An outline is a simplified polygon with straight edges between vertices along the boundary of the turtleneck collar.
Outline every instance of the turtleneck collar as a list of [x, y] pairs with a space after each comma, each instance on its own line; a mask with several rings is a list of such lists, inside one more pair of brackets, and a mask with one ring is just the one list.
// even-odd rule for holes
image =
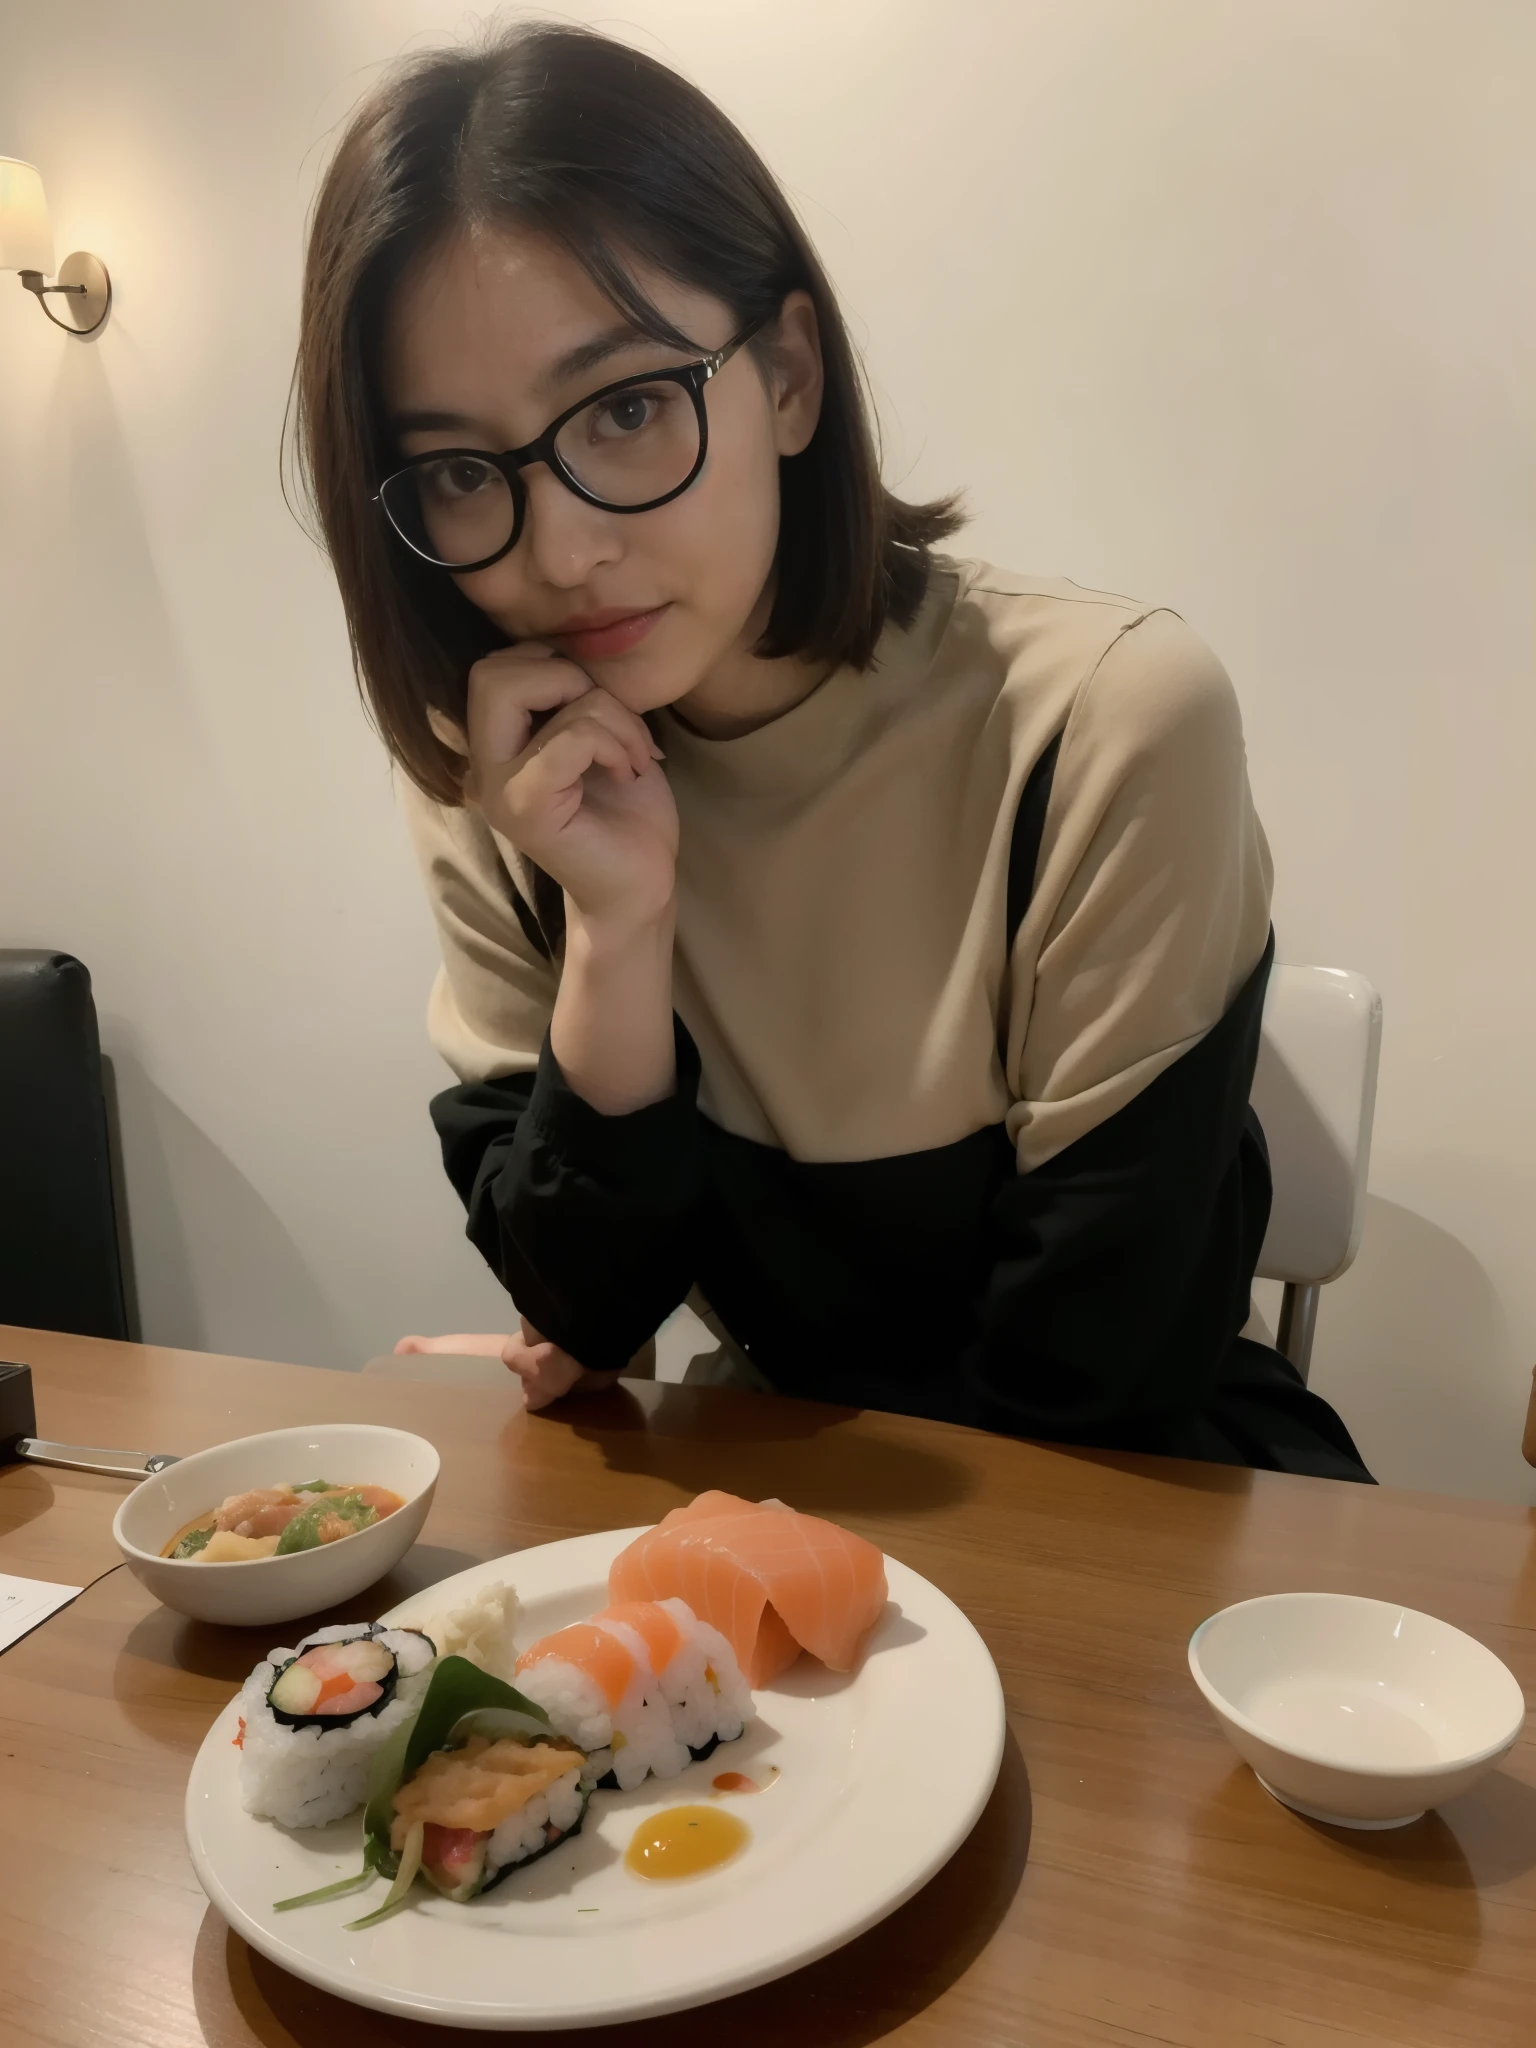
[[881, 635], [871, 667], [864, 671], [842, 664], [797, 704], [762, 726], [729, 738], [709, 738], [689, 728], [668, 708], [657, 713], [661, 742], [672, 772], [705, 782], [722, 794], [793, 796], [838, 777], [869, 734], [928, 672], [948, 624], [958, 590], [958, 574], [946, 563], [935, 563], [917, 618], [905, 629], [888, 625]]

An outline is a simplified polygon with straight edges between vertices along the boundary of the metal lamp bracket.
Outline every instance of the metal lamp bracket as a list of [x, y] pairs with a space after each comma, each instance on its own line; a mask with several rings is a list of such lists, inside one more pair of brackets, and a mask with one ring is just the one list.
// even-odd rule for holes
[[[43, 272], [23, 269], [19, 274], [23, 287], [34, 294], [48, 318], [66, 331], [82, 336], [96, 332], [107, 318], [112, 295], [109, 273], [99, 258], [87, 252], [75, 252], [66, 257], [53, 284], [45, 284]], [[62, 296], [67, 319], [59, 317], [46, 303], [49, 295]]]

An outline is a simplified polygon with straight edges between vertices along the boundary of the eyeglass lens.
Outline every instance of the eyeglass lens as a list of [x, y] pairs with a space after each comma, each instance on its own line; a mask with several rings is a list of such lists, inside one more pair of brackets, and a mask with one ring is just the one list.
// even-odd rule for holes
[[[643, 507], [672, 493], [688, 479], [699, 458], [699, 420], [693, 394], [680, 382], [641, 382], [595, 399], [563, 424], [554, 442], [557, 460], [587, 495], [616, 511]], [[495, 465], [472, 454], [453, 454], [413, 465], [387, 481], [382, 493], [385, 510], [404, 538], [418, 551], [445, 567], [474, 564], [503, 550], [515, 529], [516, 511], [511, 485]]]

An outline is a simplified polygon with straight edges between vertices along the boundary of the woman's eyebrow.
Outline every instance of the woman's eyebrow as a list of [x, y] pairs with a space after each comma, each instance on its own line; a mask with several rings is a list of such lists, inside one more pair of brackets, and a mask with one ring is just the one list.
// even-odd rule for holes
[[569, 350], [544, 372], [539, 379], [540, 388], [549, 390], [594, 368], [627, 349], [646, 344], [663, 348], [668, 345], [629, 322], [624, 322], [601, 333]]
[[443, 411], [412, 411], [392, 415], [389, 424], [398, 433], [473, 430], [481, 424], [465, 415]]
[[[664, 348], [670, 345], [625, 322], [599, 334], [569, 350], [538, 377], [538, 388], [548, 391], [575, 378], [628, 349], [647, 345]], [[463, 414], [438, 409], [403, 412], [393, 416], [390, 423], [397, 433], [470, 430], [484, 432], [483, 423]]]

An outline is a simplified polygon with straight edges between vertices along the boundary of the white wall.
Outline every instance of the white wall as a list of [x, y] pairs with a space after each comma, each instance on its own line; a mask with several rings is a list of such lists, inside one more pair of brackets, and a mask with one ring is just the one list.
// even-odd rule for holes
[[[1246, 706], [1255, 781], [1277, 854], [1283, 955], [1363, 969], [1384, 992], [1387, 1016], [1371, 1213], [1359, 1266], [1324, 1299], [1316, 1374], [1384, 1478], [1464, 1492], [1536, 1499], [1516, 1446], [1536, 1326], [1536, 1080], [1528, 1055], [1536, 965], [1527, 900], [1533, 816], [1532, 335], [1536, 10], [1516, 0], [731, 0], [633, 0], [625, 17], [574, 7], [685, 67], [739, 119], [789, 183], [844, 292], [887, 418], [891, 476], [915, 491], [968, 486], [978, 553], [1173, 603], [1224, 653]], [[120, 1082], [145, 1334], [172, 1342], [342, 1364], [385, 1346], [403, 1329], [495, 1321], [500, 1297], [464, 1243], [423, 1108], [441, 1077], [421, 1027], [434, 950], [378, 748], [355, 704], [334, 592], [278, 496], [276, 446], [293, 341], [304, 213], [335, 124], [381, 62], [472, 22], [430, 0], [267, 0], [259, 9], [186, 0], [0, 0], [0, 150], [41, 164], [60, 246], [101, 252], [118, 288], [112, 323], [95, 345], [66, 340], [0, 277], [0, 943], [67, 946], [89, 962]]]

